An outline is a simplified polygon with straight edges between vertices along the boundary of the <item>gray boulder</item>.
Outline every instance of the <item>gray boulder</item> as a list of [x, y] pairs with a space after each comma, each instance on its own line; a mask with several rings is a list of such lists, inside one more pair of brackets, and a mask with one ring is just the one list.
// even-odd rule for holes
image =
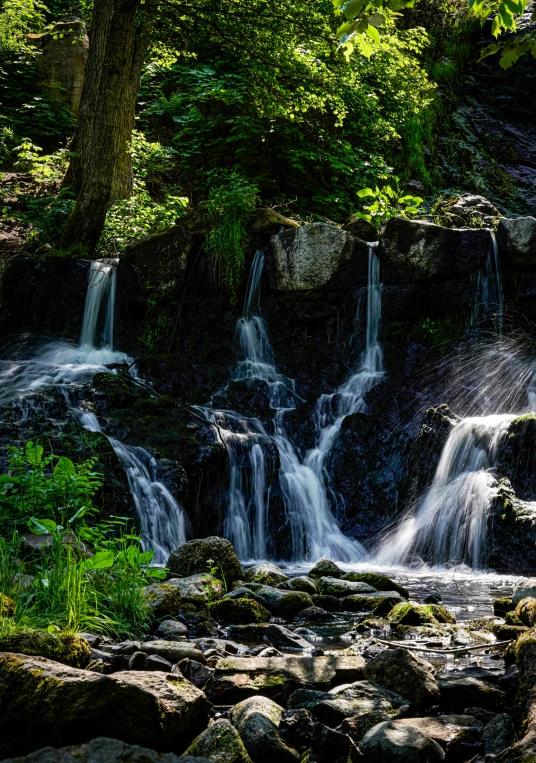
[[166, 620], [161, 622], [154, 635], [159, 639], [175, 641], [183, 640], [187, 636], [188, 630], [187, 626], [183, 623], [175, 620]]
[[445, 753], [437, 743], [417, 729], [412, 727], [399, 725], [392, 722], [383, 722], [369, 730], [360, 743], [360, 749], [368, 763], [417, 763], [438, 763], [445, 759]]
[[183, 659], [192, 659], [205, 664], [206, 660], [201, 649], [194, 643], [185, 641], [181, 642], [176, 642], [159, 640], [145, 642], [143, 645], [143, 651], [150, 655], [156, 655], [165, 659], [174, 664]]
[[311, 595], [315, 595], [318, 591], [317, 586], [311, 578], [306, 576], [299, 576], [287, 580], [278, 584], [277, 587], [286, 590], [302, 591]]
[[218, 579], [207, 573], [201, 573], [181, 578], [172, 578], [167, 583], [168, 587], [173, 587], [180, 591], [183, 602], [194, 604], [207, 604], [215, 600], [220, 599], [224, 592], [223, 583]]
[[271, 624], [267, 626], [266, 635], [273, 645], [277, 647], [289, 648], [301, 651], [313, 649], [312, 644], [297, 634], [280, 625], [275, 624]]
[[512, 601], [515, 607], [521, 601], [526, 598], [532, 597], [536, 597], [536, 580], [525, 580], [523, 586], [515, 590], [512, 596]]
[[486, 724], [482, 733], [486, 755], [491, 754], [497, 755], [507, 748], [514, 744], [516, 740], [516, 735], [511, 716], [507, 714], [498, 714]]
[[214, 674], [214, 669], [194, 660], [187, 659], [182, 661], [173, 667], [173, 673], [179, 672], [196, 687], [203, 690]]
[[292, 618], [298, 612], [309, 607], [313, 606], [313, 601], [310, 595], [301, 591], [288, 591], [264, 585], [252, 584], [245, 584], [245, 586], [237, 588], [225, 596], [224, 599], [252, 598], [261, 604], [274, 615], [287, 618]]
[[238, 732], [228, 720], [220, 719], [213, 723], [197, 737], [187, 750], [187, 755], [198, 756], [209, 759], [215, 763], [251, 763], [251, 759]]
[[212, 566], [217, 569], [216, 575], [225, 579], [227, 585], [242, 578], [242, 571], [240, 563], [232, 545], [228, 540], [215, 536], [211, 536], [206, 538], [189, 541], [171, 553], [167, 565], [172, 574], [182, 577], [186, 577], [200, 573], [206, 573]]
[[367, 583], [360, 581], [353, 581], [334, 578], [329, 576], [318, 578], [318, 589], [320, 594], [341, 597], [357, 594], [375, 593], [376, 589]]
[[335, 578], [341, 578], [344, 574], [344, 570], [338, 567], [335, 562], [327, 559], [320, 559], [309, 572], [307, 576], [314, 578], [328, 577]]
[[471, 715], [444, 715], [436, 717], [403, 718], [395, 720], [395, 724], [409, 726], [418, 730], [438, 743], [447, 754], [447, 760], [457, 760], [464, 761], [472, 759], [482, 748], [482, 732], [483, 726], [481, 722]]
[[505, 694], [490, 683], [471, 677], [461, 677], [463, 678], [443, 676], [438, 682], [441, 695], [441, 707], [447, 711], [460, 712], [467, 707], [479, 707], [488, 710], [495, 711], [504, 706]]
[[269, 586], [275, 586], [288, 580], [288, 576], [276, 565], [268, 562], [263, 562], [248, 569], [244, 576], [244, 580], [248, 582], [255, 582]]
[[439, 703], [441, 695], [435, 676], [435, 669], [431, 664], [405, 649], [388, 649], [379, 654], [367, 663], [364, 670], [365, 678], [401, 695], [410, 700], [413, 705], [420, 708], [427, 708]]
[[501, 259], [516, 267], [524, 268], [536, 265], [536, 217], [522, 217], [520, 218], [503, 218], [500, 222], [497, 232], [497, 239]]
[[174, 615], [181, 605], [182, 601], [181, 592], [174, 586], [160, 582], [155, 582], [146, 587], [141, 591], [145, 602], [151, 610], [155, 618], [165, 616]]
[[251, 697], [236, 705], [231, 711], [229, 716], [232, 723], [239, 733], [251, 758], [254, 763], [273, 763], [277, 761], [283, 763], [299, 763], [300, 757], [297, 751], [286, 744], [279, 733], [279, 727], [283, 713], [283, 708], [266, 697]]
[[470, 194], [466, 194], [452, 198], [447, 199], [438, 211], [441, 216], [445, 218], [445, 223], [450, 227], [460, 228], [465, 227], [477, 228], [486, 227], [491, 228], [496, 220], [502, 216], [499, 210], [488, 200], [484, 197]]
[[140, 285], [142, 289], [147, 290], [157, 287], [160, 292], [167, 293], [174, 292], [182, 286], [189, 257], [194, 247], [195, 237], [185, 226], [177, 225], [167, 231], [153, 236], [146, 240], [127, 249], [129, 265], [133, 267]]

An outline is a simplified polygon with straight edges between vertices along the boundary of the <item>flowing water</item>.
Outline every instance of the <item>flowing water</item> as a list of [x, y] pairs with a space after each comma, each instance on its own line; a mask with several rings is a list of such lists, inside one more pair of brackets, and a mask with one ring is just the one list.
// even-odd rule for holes
[[[76, 385], [88, 383], [97, 372], [117, 373], [110, 367], [121, 366], [133, 370], [132, 359], [113, 348], [114, 316], [117, 268], [117, 260], [101, 260], [91, 262], [80, 343], [76, 345], [63, 341], [46, 344], [29, 360], [0, 360], [0, 405], [12, 405], [20, 409], [23, 419], [37, 406], [35, 393], [47, 387], [58, 387], [63, 391], [68, 407], [86, 429], [101, 432], [100, 425], [95, 415], [82, 412], [71, 404], [71, 395]], [[141, 536], [145, 547], [155, 551], [155, 564], [165, 564], [170, 552], [186, 540], [186, 519], [183, 511], [164, 485], [156, 480], [157, 465], [153, 457], [145, 450], [127, 445], [106, 435], [125, 470], [141, 530]]]

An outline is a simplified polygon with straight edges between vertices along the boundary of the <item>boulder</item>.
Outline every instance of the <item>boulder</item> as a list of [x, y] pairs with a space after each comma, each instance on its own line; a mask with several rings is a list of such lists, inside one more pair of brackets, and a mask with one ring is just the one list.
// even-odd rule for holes
[[320, 559], [310, 571], [309, 570], [308, 576], [314, 578], [328, 577], [335, 578], [340, 578], [344, 575], [344, 571], [336, 565], [333, 561], [326, 559]]
[[317, 606], [313, 606], [301, 611], [296, 615], [295, 619], [306, 622], [316, 622], [314, 623], [332, 622], [338, 619], [330, 612]]
[[176, 225], [165, 232], [154, 235], [143, 241], [127, 248], [124, 255], [133, 268], [140, 286], [144, 291], [155, 290], [164, 294], [173, 293], [183, 285], [188, 261], [195, 244], [195, 237], [184, 225]]
[[239, 733], [244, 743], [246, 749], [254, 763], [273, 763], [278, 760], [284, 763], [299, 763], [300, 757], [297, 751], [287, 745], [283, 740], [279, 732], [279, 727], [283, 713], [283, 708], [266, 697], [250, 697], [236, 705], [229, 714], [230, 720]]
[[360, 713], [344, 719], [341, 724], [337, 727], [339, 731], [347, 735], [358, 745], [369, 730], [380, 723], [392, 720], [391, 716], [384, 710], [371, 710], [371, 711]]
[[298, 709], [294, 710], [287, 710], [284, 712], [279, 725], [279, 730], [282, 740], [289, 746], [303, 752], [310, 747], [314, 721], [309, 711], [305, 709]]
[[167, 640], [155, 640], [143, 643], [143, 651], [149, 654], [153, 654], [161, 657], [169, 661], [174, 664], [183, 659], [192, 659], [204, 664], [206, 661], [202, 651], [197, 645], [187, 641], [175, 642]]
[[318, 591], [317, 586], [311, 578], [306, 576], [299, 576], [287, 580], [278, 584], [277, 587], [286, 590], [302, 591], [311, 595], [315, 595]]
[[533, 267], [536, 263], [536, 217], [521, 217], [519, 218], [502, 218], [499, 224], [497, 232], [497, 238], [501, 260], [503, 260], [516, 268]]
[[350, 684], [339, 686], [328, 692], [309, 689], [300, 689], [294, 692], [289, 698], [288, 705], [289, 709], [308, 709], [317, 720], [331, 727], [339, 726], [345, 719], [373, 712], [384, 712], [391, 718], [400, 707], [407, 704], [407, 699], [378, 685], [365, 681], [357, 681]]
[[444, 715], [430, 718], [426, 717], [395, 719], [394, 724], [408, 726], [416, 729], [437, 742], [446, 753], [448, 761], [464, 761], [472, 759], [482, 749], [482, 732], [483, 726], [481, 722], [471, 715]]
[[182, 640], [187, 636], [188, 630], [187, 626], [182, 622], [174, 620], [163, 620], [155, 631], [155, 636], [159, 639], [174, 641], [178, 641]]
[[300, 223], [282, 215], [274, 209], [268, 208], [259, 208], [255, 210], [254, 215], [248, 226], [249, 234], [267, 236], [272, 237], [280, 232], [284, 229], [294, 229], [300, 227]]
[[441, 694], [441, 707], [446, 711], [461, 712], [464, 708], [473, 706], [495, 711], [504, 707], [505, 697], [504, 693], [490, 683], [471, 677], [442, 676], [438, 683]]
[[238, 732], [228, 720], [218, 719], [197, 737], [187, 750], [187, 755], [198, 756], [209, 759], [215, 763], [251, 763], [251, 759]]
[[338, 597], [342, 597], [356, 594], [373, 593], [377, 590], [366, 582], [357, 582], [335, 578], [333, 577], [325, 576], [318, 579], [318, 590], [323, 595], [330, 595]]
[[47, 744], [62, 745], [85, 741], [89, 736], [110, 735], [129, 743], [168, 748], [206, 725], [210, 706], [204, 694], [182, 677], [168, 673], [131, 671], [119, 672], [109, 676], [69, 667], [42, 657], [31, 657], [3, 652], [0, 656], [0, 705], [2, 709], [0, 720], [0, 753], [4, 756], [31, 750]]
[[292, 618], [295, 614], [304, 609], [313, 606], [313, 600], [309, 594], [299, 591], [288, 591], [264, 585], [251, 584], [252, 587], [248, 587], [250, 584], [246, 584], [245, 586], [234, 590], [227, 594], [225, 598], [236, 599], [245, 597], [254, 599], [265, 607], [274, 615], [286, 618]]
[[493, 600], [493, 611], [495, 616], [504, 618], [506, 614], [510, 612], [515, 610], [516, 606], [513, 602], [512, 598], [506, 597], [501, 598]]
[[147, 605], [152, 612], [155, 618], [159, 618], [176, 614], [182, 602], [182, 597], [180, 589], [176, 586], [161, 582], [155, 582], [142, 589], [142, 595]]
[[515, 609], [517, 605], [521, 601], [526, 598], [536, 598], [536, 580], [531, 580], [529, 581], [525, 581], [525, 584], [521, 587], [515, 590], [512, 596], [512, 601], [513, 605], [512, 609]]
[[[144, 666], [144, 670], [153, 671], [171, 672], [173, 667], [172, 663], [165, 659], [157, 655], [152, 655], [146, 656], [146, 660]], [[129, 670], [130, 668], [130, 659], [129, 661]]]
[[329, 595], [326, 596], [322, 595], [313, 595], [312, 598], [315, 606], [326, 610], [330, 612], [339, 612], [341, 609], [341, 600], [336, 597]]
[[275, 586], [288, 580], [288, 576], [276, 565], [268, 562], [264, 562], [248, 569], [244, 576], [245, 581], [250, 582], [254, 582], [270, 586]]
[[353, 746], [350, 737], [339, 731], [330, 728], [320, 723], [316, 723], [313, 728], [309, 758], [309, 763], [347, 763], [351, 748]]
[[432, 613], [430, 606], [423, 606], [410, 602], [397, 604], [388, 615], [389, 621], [396, 625], [418, 626], [428, 624], [437, 624], [437, 621]]
[[355, 215], [351, 215], [347, 219], [342, 228], [352, 234], [354, 237], [366, 242], [370, 243], [378, 241], [379, 236], [378, 232], [372, 223]]
[[521, 600], [517, 605], [515, 611], [515, 615], [522, 624], [532, 628], [536, 625], [536, 598], [528, 597]]
[[405, 649], [388, 649], [379, 654], [367, 663], [364, 670], [364, 675], [367, 680], [375, 682], [384, 687], [407, 698], [415, 706], [421, 708], [428, 708], [440, 702], [440, 692], [435, 677], [435, 668], [429, 663]]
[[341, 608], [343, 611], [356, 612], [371, 612], [378, 616], [386, 615], [398, 604], [405, 601], [398, 592], [384, 592], [383, 594], [373, 595], [365, 595], [356, 594], [348, 596], [344, 596], [341, 600]]
[[224, 592], [223, 583], [219, 580], [207, 573], [202, 573], [180, 578], [171, 578], [166, 585], [170, 587], [174, 587], [179, 591], [183, 601], [186, 603], [199, 604], [208, 604], [216, 599], [220, 599]]
[[275, 647], [279, 647], [288, 648], [301, 651], [309, 651], [313, 649], [312, 644], [283, 626], [275, 624], [270, 624], [267, 628], [266, 633], [267, 637]]
[[215, 536], [211, 536], [206, 538], [189, 541], [171, 553], [167, 565], [172, 574], [182, 577], [186, 577], [200, 573], [205, 573], [212, 567], [217, 568], [217, 575], [222, 577], [228, 586], [235, 581], [243, 578], [241, 566], [232, 544], [228, 540]]
[[254, 599], [250, 598], [227, 599], [227, 598], [209, 605], [209, 610], [212, 617], [219, 623], [226, 625], [243, 625], [259, 623], [267, 623], [271, 616], [268, 610]]
[[360, 749], [368, 763], [417, 763], [438, 763], [445, 759], [445, 753], [439, 745], [432, 739], [424, 734], [419, 730], [410, 726], [405, 726], [386, 721], [370, 729], [361, 741]]
[[61, 634], [57, 635], [42, 631], [26, 630], [0, 636], [0, 652], [11, 652], [20, 654], [40, 656], [77, 668], [85, 668], [90, 661], [91, 649], [87, 640], [78, 636], [72, 636]]
[[460, 230], [442, 227], [425, 221], [418, 221], [396, 217], [390, 219], [382, 230], [380, 238], [380, 255], [382, 271], [382, 279], [384, 283], [402, 283], [446, 281], [477, 271], [485, 260], [490, 244], [490, 233], [486, 230]]
[[498, 714], [488, 722], [484, 728], [482, 734], [486, 755], [497, 755], [515, 743], [517, 737], [514, 728], [511, 716], [507, 714]]
[[273, 267], [267, 266], [272, 288], [278, 291], [299, 291], [323, 288], [338, 278], [342, 283], [346, 280], [346, 288], [366, 284], [368, 267], [368, 245], [356, 239], [346, 231], [325, 223], [312, 223], [293, 230], [284, 231], [271, 239], [273, 258]]
[[[207, 758], [195, 757], [190, 755], [178, 756], [170, 752], [164, 753], [136, 745], [131, 745], [117, 739], [102, 737], [97, 737], [85, 744], [59, 748], [46, 747], [21, 758], [17, 756], [16, 763], [211, 763]], [[4, 763], [15, 763], [12, 759]]]
[[492, 228], [494, 223], [502, 216], [499, 210], [488, 200], [484, 197], [470, 194], [465, 194], [445, 200], [441, 206], [434, 211], [445, 219], [445, 223], [450, 227], [459, 228], [467, 227], [474, 228], [481, 228], [483, 227]]
[[385, 592], [396, 592], [405, 599], [409, 599], [409, 591], [403, 586], [398, 584], [387, 576], [376, 573], [368, 573], [348, 572], [343, 575], [341, 579], [357, 582], [364, 582], [373, 587], [376, 591]]
[[196, 687], [203, 690], [214, 674], [214, 669], [207, 666], [195, 660], [185, 659], [174, 666], [172, 672], [175, 674], [179, 672]]
[[435, 603], [427, 604], [427, 609], [437, 621], [441, 624], [456, 624], [456, 618], [454, 614], [449, 610], [445, 607], [439, 604]]

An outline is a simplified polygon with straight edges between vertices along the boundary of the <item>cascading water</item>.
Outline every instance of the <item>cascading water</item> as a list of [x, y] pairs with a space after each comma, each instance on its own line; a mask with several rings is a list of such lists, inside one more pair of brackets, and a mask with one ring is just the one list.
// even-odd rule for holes
[[494, 231], [490, 231], [490, 240], [486, 260], [476, 275], [473, 306], [471, 318], [471, 327], [477, 328], [482, 320], [491, 314], [495, 316], [495, 326], [498, 333], [502, 332], [503, 304], [502, 277], [501, 273], [497, 241]]
[[[49, 343], [30, 361], [0, 361], [0, 404], [5, 405], [10, 403], [19, 407], [24, 417], [35, 404], [32, 396], [44, 387], [53, 386], [62, 388], [68, 406], [85, 429], [101, 432], [100, 424], [94, 414], [85, 413], [70, 404], [70, 393], [74, 385], [89, 382], [97, 372], [113, 373], [108, 365], [125, 365], [132, 368], [132, 360], [126, 354], [113, 350], [113, 335], [117, 260], [103, 260], [91, 262], [80, 342], [78, 346], [64, 342]], [[136, 510], [144, 547], [154, 549], [156, 564], [165, 564], [171, 550], [186, 541], [186, 519], [183, 511], [164, 485], [155, 479], [156, 463], [147, 451], [124, 444], [106, 434], [126, 473]]]
[[228, 450], [230, 466], [230, 485], [228, 507], [224, 530], [242, 558], [266, 558], [270, 498], [266, 476], [267, 463], [266, 452], [275, 445], [279, 459], [279, 482], [286, 515], [291, 531], [292, 557], [296, 560], [314, 560], [324, 556], [343, 561], [358, 561], [367, 555], [362, 546], [342, 533], [331, 510], [325, 473], [325, 462], [346, 415], [365, 409], [365, 394], [383, 377], [382, 354], [378, 339], [379, 322], [381, 310], [381, 288], [379, 280], [379, 261], [371, 246], [369, 257], [369, 274], [366, 347], [359, 370], [332, 395], [322, 397], [317, 407], [318, 444], [302, 460], [288, 434], [285, 424], [285, 414], [296, 407], [297, 397], [294, 381], [278, 373], [263, 318], [259, 313], [259, 290], [264, 261], [263, 251], [256, 252], [248, 282], [243, 314], [237, 324], [237, 332], [243, 356], [233, 377], [235, 381], [263, 381], [268, 389], [270, 406], [274, 411], [273, 423], [274, 433], [268, 433], [259, 420], [240, 416], [233, 412], [201, 409], [206, 417], [218, 426], [219, 435]]

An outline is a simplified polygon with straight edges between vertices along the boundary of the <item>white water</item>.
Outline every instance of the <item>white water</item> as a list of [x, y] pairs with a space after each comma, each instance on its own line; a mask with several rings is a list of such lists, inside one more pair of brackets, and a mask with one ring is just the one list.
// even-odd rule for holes
[[279, 482], [287, 521], [291, 532], [292, 558], [296, 560], [315, 560], [324, 556], [346, 562], [357, 561], [367, 557], [362, 545], [342, 533], [331, 509], [325, 463], [346, 416], [365, 409], [365, 394], [383, 377], [382, 356], [378, 336], [381, 307], [381, 288], [379, 280], [379, 261], [371, 247], [369, 255], [369, 275], [366, 348], [358, 370], [334, 394], [321, 396], [316, 411], [317, 443], [302, 460], [288, 433], [284, 416], [296, 407], [297, 399], [294, 380], [278, 373], [263, 318], [259, 313], [259, 290], [264, 261], [263, 252], [257, 252], [251, 269], [243, 313], [237, 324], [238, 339], [243, 356], [234, 374], [234, 380], [265, 382], [270, 406], [274, 410], [273, 433], [268, 433], [259, 420], [241, 416], [233, 412], [201, 409], [207, 418], [219, 426], [219, 435], [229, 454], [230, 470], [229, 502], [224, 527], [225, 534], [233, 543], [240, 558], [266, 558], [269, 552], [267, 533], [270, 522], [270, 496], [267, 487], [267, 454], [274, 445], [279, 458]]
[[476, 329], [483, 319], [491, 314], [495, 315], [495, 327], [498, 333], [502, 333], [503, 309], [503, 302], [502, 279], [497, 241], [494, 231], [490, 231], [490, 241], [486, 259], [476, 276], [474, 288], [473, 308], [471, 318], [471, 326]]
[[[44, 388], [52, 386], [62, 388], [69, 406], [69, 393], [73, 387], [90, 381], [97, 372], [117, 373], [107, 366], [114, 365], [132, 366], [132, 360], [127, 354], [113, 350], [113, 337], [117, 260], [102, 260], [91, 263], [80, 342], [78, 346], [65, 342], [47, 343], [33, 359], [18, 361], [0, 361], [0, 405], [14, 404], [20, 408], [24, 418], [36, 405], [33, 394]], [[156, 564], [165, 564], [171, 550], [186, 541], [186, 520], [182, 509], [169, 492], [155, 477], [156, 463], [147, 451], [124, 444], [106, 434], [126, 473], [137, 514], [144, 546], [154, 550]], [[71, 407], [83, 427], [91, 431], [102, 431], [96, 416]]]

